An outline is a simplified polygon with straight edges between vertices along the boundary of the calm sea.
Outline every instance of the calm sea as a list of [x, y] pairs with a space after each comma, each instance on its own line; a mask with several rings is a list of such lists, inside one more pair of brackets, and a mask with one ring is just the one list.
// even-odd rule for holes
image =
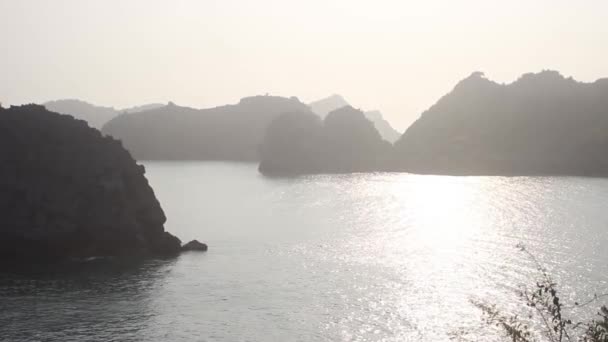
[[[98, 260], [68, 264], [0, 270], [0, 341], [451, 341], [499, 341], [497, 332], [483, 323], [481, 313], [470, 300], [492, 303], [505, 312], [517, 312], [520, 303], [517, 291], [523, 285], [533, 285], [539, 275], [533, 262], [515, 246], [522, 242], [550, 272], [561, 288], [563, 301], [580, 301], [608, 290], [608, 179], [536, 177], [454, 177], [389, 173], [309, 176], [289, 179], [269, 179], [258, 174], [255, 164], [188, 162], [146, 162], [147, 175], [168, 217], [166, 228], [186, 242], [196, 238], [209, 244], [208, 253], [186, 253], [175, 259], [142, 261]], [[567, 309], [573, 317], [589, 317], [595, 308], [586, 311]]]

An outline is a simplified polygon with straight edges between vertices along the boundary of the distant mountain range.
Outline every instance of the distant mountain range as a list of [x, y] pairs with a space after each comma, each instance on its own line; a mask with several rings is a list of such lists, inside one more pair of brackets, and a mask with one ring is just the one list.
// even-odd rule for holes
[[[393, 143], [398, 140], [401, 134], [391, 126], [389, 122], [384, 119], [382, 113], [376, 110], [364, 112], [365, 117], [373, 123], [383, 139], [391, 143]], [[337, 109], [351, 105], [341, 96], [336, 94], [335, 94], [326, 98], [312, 102], [309, 105], [312, 111], [323, 119], [327, 116], [327, 114]]]
[[271, 121], [283, 113], [296, 112], [311, 113], [309, 108], [295, 97], [289, 98], [274, 96], [255, 96], [241, 99], [238, 104], [228, 105], [207, 109], [195, 109], [171, 104], [162, 107], [135, 113], [122, 113], [103, 126], [102, 132], [121, 140], [126, 148], [131, 152], [136, 159], [145, 160], [216, 160], [259, 161], [259, 146]]
[[[362, 128], [351, 123], [360, 121], [360, 115], [350, 110], [345, 111], [350, 117], [342, 117], [340, 130], [320, 134], [324, 123], [293, 117], [280, 118], [272, 124], [264, 143], [263, 156], [260, 171], [266, 174], [287, 174], [374, 171], [403, 171], [417, 173], [460, 175], [551, 175], [608, 176], [608, 78], [591, 83], [583, 83], [564, 77], [556, 71], [524, 74], [512, 84], [500, 84], [486, 79], [483, 73], [476, 72], [457, 84], [451, 92], [443, 97], [410, 126], [398, 141], [390, 149], [389, 158], [372, 158], [385, 155], [383, 151], [362, 147], [374, 145], [367, 135], [361, 135]], [[322, 116], [327, 110], [347, 103], [339, 96], [332, 97], [312, 103], [311, 108]], [[316, 154], [328, 155], [326, 151], [338, 151], [320, 163]], [[343, 134], [350, 134], [358, 140], [344, 139]], [[282, 127], [289, 134], [281, 136], [278, 127]], [[314, 135], [314, 142], [308, 142], [307, 135]], [[303, 135], [297, 131], [309, 132]]]
[[[458, 83], [451, 92], [441, 98], [415, 121], [401, 137], [376, 111], [362, 112], [353, 108], [338, 94], [306, 105], [294, 97], [256, 96], [242, 99], [238, 104], [206, 109], [194, 109], [171, 104], [164, 106], [154, 104], [120, 111], [107, 107], [97, 107], [78, 100], [63, 100], [44, 104], [51, 110], [88, 120], [96, 128], [107, 118], [112, 118], [102, 127], [102, 132], [122, 140], [124, 145], [137, 159], [168, 160], [219, 160], [262, 161], [261, 172], [279, 174], [372, 171], [403, 171], [417, 173], [464, 175], [561, 175], [608, 176], [608, 79], [600, 79], [591, 83], [578, 82], [555, 71], [523, 74], [513, 83], [501, 84], [488, 80], [483, 73], [476, 72]], [[378, 145], [368, 127], [375, 127], [378, 135], [388, 142], [397, 140], [394, 145]], [[311, 150], [323, 155], [312, 158]]]
[[319, 116], [323, 119], [331, 112], [337, 109], [351, 105], [340, 95], [335, 94], [328, 97], [309, 103], [309, 106], [313, 112]]
[[364, 114], [366, 118], [372, 122], [377, 130], [380, 134], [383, 139], [391, 143], [395, 143], [401, 136], [401, 134], [391, 126], [389, 122], [384, 119], [382, 113], [376, 110], [366, 111], [365, 110]]
[[[106, 134], [121, 140], [126, 148], [138, 159], [165, 160], [228, 160], [259, 161], [259, 147], [262, 142], [266, 128], [272, 120], [281, 114], [288, 112], [308, 113], [312, 109], [323, 118], [328, 112], [347, 106], [347, 102], [338, 94], [310, 104], [310, 108], [295, 98], [291, 99], [273, 96], [255, 96], [242, 99], [237, 105], [229, 105], [207, 109], [197, 109], [178, 106], [172, 103], [166, 105], [154, 103], [130, 108], [118, 109], [111, 107], [98, 106], [76, 99], [67, 99], [45, 102], [44, 106], [51, 111], [72, 116], [88, 122], [89, 126], [102, 130]], [[393, 142], [399, 138], [399, 134], [382, 117], [379, 111], [371, 111], [364, 114], [372, 122], [385, 140]]]
[[163, 104], [158, 104], [156, 103], [122, 109], [117, 109], [110, 107], [97, 106], [81, 100], [73, 99], [62, 99], [60, 100], [50, 101], [43, 104], [48, 110], [62, 114], [67, 114], [73, 116], [74, 118], [87, 121], [90, 126], [99, 129], [103, 128], [103, 125], [116, 116], [123, 112], [130, 113], [138, 112], [164, 106]]

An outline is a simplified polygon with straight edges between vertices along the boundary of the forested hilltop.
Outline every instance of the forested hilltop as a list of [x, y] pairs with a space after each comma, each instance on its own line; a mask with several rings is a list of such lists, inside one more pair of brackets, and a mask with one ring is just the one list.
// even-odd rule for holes
[[578, 82], [555, 71], [525, 74], [511, 84], [499, 84], [485, 78], [483, 73], [477, 72], [458, 83], [453, 90], [442, 98], [409, 127], [395, 146], [395, 170], [419, 173], [493, 175], [567, 175], [608, 176], [608, 83], [608, 79], [601, 79], [591, 83]]

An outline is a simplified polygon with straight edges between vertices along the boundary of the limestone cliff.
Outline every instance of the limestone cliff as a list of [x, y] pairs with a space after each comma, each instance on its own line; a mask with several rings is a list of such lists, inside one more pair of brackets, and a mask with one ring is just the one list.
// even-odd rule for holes
[[144, 175], [145, 171], [122, 146], [120, 142], [109, 137], [103, 137], [98, 130], [91, 128], [83, 121], [48, 111], [43, 106], [27, 105], [0, 110], [0, 258], [59, 258], [128, 255], [168, 255], [178, 253], [181, 245], [179, 239], [164, 231], [165, 215], [153, 191]]

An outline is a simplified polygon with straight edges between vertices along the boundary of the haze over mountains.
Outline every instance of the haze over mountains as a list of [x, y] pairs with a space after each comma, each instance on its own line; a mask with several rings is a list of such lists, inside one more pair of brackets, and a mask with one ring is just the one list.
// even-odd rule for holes
[[[537, 174], [608, 175], [608, 159], [605, 152], [608, 148], [608, 79], [601, 79], [591, 83], [583, 83], [564, 77], [556, 70], [525, 74], [511, 84], [500, 84], [486, 79], [483, 73], [476, 72], [458, 83], [453, 90], [432, 106], [400, 136], [377, 111], [364, 112], [364, 117], [370, 121], [385, 141], [396, 141], [395, 146], [380, 151], [382, 163], [364, 154], [374, 150], [362, 148], [356, 140], [337, 138], [343, 134], [368, 138], [373, 134], [363, 133], [365, 124], [360, 120], [361, 112], [352, 108], [343, 97], [336, 95], [306, 105], [294, 97], [256, 96], [242, 99], [238, 104], [206, 109], [196, 109], [170, 104], [166, 106], [153, 104], [119, 111], [109, 107], [100, 107], [76, 100], [62, 100], [45, 103], [49, 109], [87, 120], [96, 128], [104, 118], [112, 118], [102, 128], [103, 133], [122, 140], [124, 145], [138, 160], [215, 160], [264, 161], [261, 170], [271, 170], [273, 164], [289, 173], [351, 172], [365, 170], [386, 170], [443, 174], [495, 174], [514, 175]], [[331, 163], [331, 158], [311, 157], [307, 153], [324, 150], [317, 145], [311, 150], [306, 140], [326, 144], [325, 150], [344, 148], [350, 141], [362, 163]], [[326, 129], [328, 113], [346, 107], [334, 128], [340, 126], [343, 131]], [[293, 141], [277, 132], [282, 128], [290, 132]], [[291, 114], [270, 125], [274, 120], [287, 113]], [[312, 163], [308, 168], [300, 165], [307, 160]], [[330, 131], [337, 137], [333, 140], [328, 137]], [[291, 160], [298, 165], [288, 166], [287, 160]], [[328, 162], [327, 167], [322, 167], [321, 159]], [[298, 134], [299, 127], [309, 133]], [[320, 120], [310, 119], [313, 112]], [[275, 158], [269, 151], [278, 152]]]
[[[90, 126], [101, 130], [104, 125], [112, 119], [122, 113], [135, 113], [160, 108], [165, 106], [164, 104], [156, 103], [147, 104], [128, 108], [118, 109], [111, 107], [99, 106], [77, 99], [62, 99], [42, 103], [46, 108], [54, 112], [71, 115], [78, 119], [84, 120], [88, 122]], [[333, 95], [332, 96], [313, 102], [309, 104], [313, 112], [324, 118], [330, 112], [336, 109], [349, 105], [341, 95]], [[393, 144], [401, 135], [385, 120], [380, 112], [375, 110], [365, 112], [366, 117], [373, 122], [383, 138]]]
[[260, 172], [267, 175], [293, 175], [309, 173], [340, 173], [376, 171], [387, 169], [392, 145], [383, 139], [370, 121], [365, 116], [363, 112], [350, 106], [345, 106], [330, 112], [322, 121], [317, 115], [304, 112], [287, 113], [279, 117], [270, 124], [261, 148], [261, 160], [259, 168]]
[[608, 79], [600, 79], [592, 83], [584, 83], [563, 77], [558, 71], [544, 71], [525, 74], [511, 84], [499, 84], [485, 78], [483, 73], [477, 72], [458, 83], [451, 92], [443, 97], [408, 128], [395, 146], [397, 169], [416, 173], [528, 175], [533, 174], [607, 176], [608, 169]]
[[[356, 172], [362, 170], [387, 170], [421, 173], [462, 175], [565, 175], [608, 176], [608, 79], [601, 79], [592, 83], [581, 83], [569, 78], [565, 78], [555, 70], [524, 75], [511, 84], [506, 85], [493, 82], [484, 77], [483, 73], [477, 72], [458, 83], [452, 91], [443, 97], [408, 128], [392, 149], [391, 157], [387, 164], [371, 161], [364, 167], [360, 164], [341, 164], [352, 166], [338, 168], [343, 172]], [[289, 160], [299, 165], [304, 160], [311, 160], [309, 144], [304, 147], [277, 138], [278, 134], [270, 129], [268, 138], [265, 142], [265, 151], [276, 151], [264, 155], [260, 169], [263, 173], [298, 173], [297, 168], [287, 165]], [[331, 103], [341, 104], [340, 97], [335, 96], [328, 100], [314, 103], [310, 106], [319, 111], [327, 110]], [[336, 168], [330, 159], [320, 168], [312, 168], [317, 173], [336, 172]], [[292, 121], [291, 126], [299, 125], [313, 132], [319, 124]], [[293, 127], [287, 127], [294, 139], [302, 144], [308, 144], [295, 133]], [[335, 141], [319, 139], [327, 143], [326, 149], [332, 149]], [[369, 160], [362, 149], [359, 155], [360, 161]], [[310, 168], [303, 167], [299, 173], [312, 172]], [[345, 124], [344, 130], [353, 129]]]
[[267, 128], [273, 119], [286, 112], [310, 112], [309, 108], [295, 97], [289, 98], [274, 96], [255, 96], [241, 99], [238, 104], [206, 109], [196, 109], [178, 106], [174, 104], [142, 112], [121, 114], [104, 125], [102, 132], [121, 140], [126, 148], [138, 159], [145, 160], [214, 160], [259, 161], [258, 149]]
[[[376, 128], [384, 140], [393, 143], [398, 140], [401, 134], [391, 126], [389, 122], [384, 119], [382, 113], [376, 110], [366, 111], [364, 113], [367, 119], [373, 122]], [[331, 112], [337, 109], [350, 105], [341, 95], [335, 94], [326, 98], [315, 101], [309, 104], [313, 112], [320, 116], [323, 119]]]
[[138, 112], [160, 107], [165, 106], [162, 104], [154, 103], [122, 109], [116, 109], [112, 107], [97, 106], [81, 100], [73, 99], [60, 99], [62, 100], [49, 101], [42, 104], [48, 109], [48, 110], [62, 114], [68, 114], [78, 119], [87, 121], [90, 126], [101, 130], [104, 124], [116, 116], [123, 112], [130, 113]]

